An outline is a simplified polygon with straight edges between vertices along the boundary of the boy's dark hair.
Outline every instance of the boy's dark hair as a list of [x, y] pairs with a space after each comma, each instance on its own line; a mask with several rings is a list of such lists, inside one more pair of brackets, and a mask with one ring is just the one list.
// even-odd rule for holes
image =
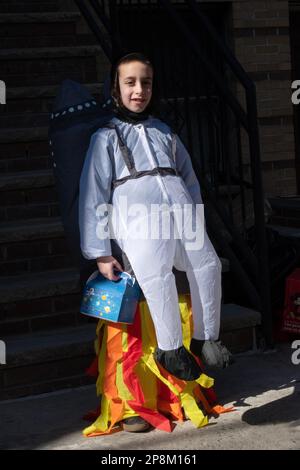
[[[140, 62], [151, 67], [154, 73], [154, 68], [152, 63], [148, 57], [141, 53], [137, 52], [133, 52], [126, 55], [122, 57], [112, 66], [110, 78], [111, 82], [111, 95], [115, 102], [116, 106], [122, 106], [119, 83], [119, 67], [121, 64], [128, 63], [135, 61]], [[147, 108], [149, 112], [153, 112], [153, 96]]]

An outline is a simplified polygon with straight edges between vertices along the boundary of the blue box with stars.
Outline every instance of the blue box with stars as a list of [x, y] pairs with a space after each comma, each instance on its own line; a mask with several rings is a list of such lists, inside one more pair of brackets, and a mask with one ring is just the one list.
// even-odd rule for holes
[[99, 271], [95, 271], [88, 280], [84, 288], [80, 311], [83, 314], [105, 320], [124, 323], [133, 323], [135, 314], [141, 293], [141, 290], [135, 278], [124, 272], [118, 273], [120, 279], [117, 281], [111, 281], [102, 276]]

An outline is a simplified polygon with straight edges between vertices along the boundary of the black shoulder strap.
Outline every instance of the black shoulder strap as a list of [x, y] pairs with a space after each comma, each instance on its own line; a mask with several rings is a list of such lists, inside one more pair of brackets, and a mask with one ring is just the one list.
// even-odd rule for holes
[[176, 174], [180, 175], [179, 174], [177, 167], [176, 156], [176, 134], [174, 133], [171, 134], [172, 142], [172, 155], [174, 162]]
[[115, 129], [118, 139], [118, 141], [122, 156], [124, 160], [126, 166], [130, 174], [130, 175], [135, 176], [137, 172], [135, 165], [134, 160], [130, 155], [128, 148], [125, 143], [122, 136], [118, 126], [112, 123], [108, 123], [105, 127], [112, 128], [110, 129]]

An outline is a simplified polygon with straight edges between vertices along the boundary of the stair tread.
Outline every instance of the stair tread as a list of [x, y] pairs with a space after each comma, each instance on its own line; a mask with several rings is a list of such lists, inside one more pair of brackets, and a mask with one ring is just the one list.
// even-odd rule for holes
[[[10, 353], [16, 353], [22, 351], [32, 351], [42, 349], [49, 344], [54, 346], [67, 345], [76, 342], [86, 341], [89, 337], [91, 331], [95, 331], [95, 324], [82, 325], [84, 326], [60, 328], [55, 330], [34, 332], [36, 333], [20, 335], [11, 335], [4, 339], [7, 347], [10, 346]], [[234, 330], [251, 326], [256, 326], [261, 324], [261, 314], [255, 310], [235, 304], [222, 304], [222, 325], [221, 329], [224, 331]]]
[[61, 22], [77, 20], [81, 17], [80, 12], [72, 11], [59, 11], [57, 12], [34, 12], [12, 13], [1, 13], [0, 19], [0, 23], [4, 23], [5, 25], [9, 23], [30, 23]]
[[41, 218], [7, 222], [0, 223], [0, 243], [11, 242], [22, 240], [29, 240], [43, 238], [48, 238], [51, 236], [62, 236], [64, 233], [63, 225], [60, 217], [54, 217], [52, 218]]
[[48, 134], [49, 128], [45, 126], [41, 127], [36, 127], [14, 128], [2, 128], [0, 131], [0, 143], [11, 143], [20, 142], [41, 141], [48, 140]]
[[[10, 100], [14, 99], [29, 98], [55, 97], [57, 95], [60, 85], [43, 85], [39, 86], [12, 87], [7, 89], [7, 99], [8, 105]], [[103, 85], [100, 83], [88, 83], [84, 85], [92, 94], [101, 92]]]
[[[95, 336], [96, 320], [95, 323], [80, 326], [55, 329], [50, 331], [40, 331], [35, 333], [11, 336], [4, 338], [6, 345], [8, 360], [9, 365], [15, 365], [22, 359], [23, 363], [35, 362], [41, 360], [45, 360], [48, 358], [55, 359], [55, 352], [58, 355], [66, 353], [69, 347], [70, 354], [72, 354], [70, 346], [79, 345], [90, 344]], [[261, 316], [259, 312], [236, 304], [224, 304], [222, 307], [222, 314], [221, 331], [230, 331], [248, 327], [253, 327], [261, 324]]]
[[73, 268], [66, 269], [31, 273], [26, 273], [26, 275], [22, 275], [6, 277], [1, 277], [0, 288], [0, 304], [2, 303], [15, 302], [24, 299], [28, 299], [39, 298], [78, 292], [79, 286], [79, 272]]
[[290, 196], [288, 197], [269, 197], [268, 200], [271, 205], [272, 208], [276, 210], [277, 209], [290, 209], [299, 210], [300, 212], [300, 196]]
[[37, 127], [48, 126], [49, 124], [49, 111], [45, 112], [28, 111], [24, 112], [18, 111], [12, 111], [12, 112], [7, 109], [5, 113], [0, 113], [0, 127], [10, 128], [12, 127], [16, 129], [26, 127], [26, 128], [39, 126]]
[[291, 227], [287, 226], [282, 226], [278, 225], [268, 224], [267, 227], [270, 228], [275, 231], [280, 235], [285, 237], [288, 238], [300, 239], [300, 228]]
[[48, 358], [52, 360], [59, 356], [74, 355], [78, 355], [79, 352], [78, 347], [80, 347], [92, 349], [92, 343], [96, 334], [96, 320], [95, 323], [73, 327], [69, 327], [57, 329], [53, 329], [50, 331], [44, 331], [28, 334], [12, 336], [5, 338], [7, 357], [7, 365], [14, 366], [22, 362], [27, 364], [35, 362], [48, 360]]
[[59, 7], [56, 1], [50, 1], [52, 0], [44, 1], [40, 1], [38, 2], [31, 0], [22, 1], [20, 0], [17, 2], [11, 0], [9, 1], [1, 0], [0, 5], [0, 9], [1, 15], [4, 11], [4, 13], [16, 13], [16, 9], [19, 12], [48, 11], [50, 12], [55, 11], [59, 11]]
[[88, 56], [96, 56], [103, 57], [103, 52], [100, 45], [85, 45], [81, 46], [60, 46], [50, 47], [20, 48], [16, 48], [0, 49], [0, 60], [29, 59], [40, 59], [61, 58], [73, 57]]
[[0, 190], [6, 190], [26, 188], [41, 187], [45, 187], [54, 185], [54, 177], [52, 169], [44, 169], [42, 170], [24, 171], [7, 173], [0, 176]]
[[221, 308], [221, 331], [230, 331], [245, 328], [253, 327], [261, 324], [261, 315], [258, 311], [242, 306], [235, 304], [223, 304]]

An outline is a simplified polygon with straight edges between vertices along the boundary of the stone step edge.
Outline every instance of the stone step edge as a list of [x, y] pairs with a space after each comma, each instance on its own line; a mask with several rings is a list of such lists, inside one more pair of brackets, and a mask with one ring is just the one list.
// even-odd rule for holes
[[[53, 350], [60, 351], [68, 357], [73, 353], [67, 349], [71, 346], [91, 344], [96, 337], [96, 333], [97, 319], [94, 323], [82, 326], [72, 327], [36, 332], [37, 333], [10, 336], [5, 339], [7, 356], [7, 364], [11, 366], [16, 365], [22, 362], [33, 363], [54, 359]], [[243, 328], [252, 328], [261, 325], [261, 316], [259, 312], [241, 306], [236, 304], [226, 304], [222, 306], [221, 327], [222, 332], [239, 330]], [[236, 315], [238, 311], [240, 318]], [[241, 315], [246, 315], [242, 319]]]
[[[36, 360], [37, 355], [42, 355], [43, 362], [47, 357], [48, 352], [52, 348], [56, 350], [65, 348], [75, 344], [85, 344], [96, 338], [96, 334], [97, 318], [94, 323], [73, 327], [68, 327], [51, 330], [35, 332], [36, 333], [10, 336], [5, 339], [6, 345], [7, 357], [12, 359], [21, 355], [23, 363], [32, 359]], [[222, 331], [232, 331], [261, 325], [261, 316], [259, 312], [241, 306], [236, 304], [226, 304], [222, 306]], [[224, 326], [229, 326], [228, 317], [231, 317], [232, 322], [230, 330], [225, 329]], [[243, 321], [238, 318], [237, 312], [239, 312], [239, 316], [244, 315]], [[230, 311], [235, 313], [230, 315]], [[232, 324], [234, 319], [236, 324]], [[50, 356], [53, 360], [53, 355]]]
[[77, 20], [81, 18], [80, 12], [72, 11], [59, 11], [57, 12], [35, 12], [13, 13], [1, 13], [0, 18], [0, 24], [3, 23], [6, 25], [8, 24], [21, 23], [41, 23], [64, 22], [73, 21]]
[[34, 299], [74, 293], [78, 293], [80, 291], [79, 282], [79, 272], [73, 268], [74, 269], [68, 269], [48, 271], [39, 272], [32, 274], [21, 275], [9, 277], [1, 277], [0, 286], [0, 304], [15, 302], [26, 299]]
[[297, 212], [300, 211], [300, 198], [299, 194], [294, 196], [286, 196], [269, 197], [267, 198], [269, 203], [271, 207], [274, 212], [282, 210], [288, 210]]
[[266, 224], [266, 227], [276, 232], [281, 236], [285, 238], [288, 238], [300, 240], [300, 228], [293, 227], [287, 226], [283, 226], [272, 224]]
[[64, 236], [64, 228], [60, 217], [48, 218], [42, 218], [23, 220], [8, 222], [4, 222], [0, 224], [0, 243], [7, 243], [19, 241], [32, 240], [53, 237], [60, 237]]
[[236, 304], [227, 303], [229, 304], [222, 304], [221, 309], [221, 331], [224, 332], [233, 331], [245, 328], [260, 326], [262, 320], [261, 313], [253, 309]]
[[[0, 130], [0, 143], [6, 143], [4, 144], [11, 143], [24, 142], [43, 141], [48, 140], [48, 136], [49, 128], [45, 126], [43, 127], [16, 128], [5, 128]], [[50, 112], [49, 114], [49, 121], [50, 119]]]
[[[61, 85], [45, 85], [41, 86], [33, 86], [17, 87], [7, 88], [7, 103], [9, 106], [9, 101], [13, 99], [31, 98], [35, 99], [40, 98], [48, 98], [46, 97], [52, 98], [56, 96]], [[92, 93], [98, 93], [102, 91], [103, 87], [103, 83], [99, 82], [100, 83], [92, 83], [82, 84]]]
[[31, 59], [47, 59], [56, 58], [79, 57], [96, 56], [105, 58], [101, 46], [95, 45], [85, 45], [83, 46], [65, 46], [30, 48], [16, 48], [4, 49], [0, 50], [0, 60], [14, 60], [18, 59], [22, 60]]
[[0, 191], [13, 190], [24, 189], [39, 188], [53, 186], [54, 182], [54, 177], [52, 169], [47, 169], [43, 170], [25, 171], [6, 173], [0, 176]]
[[59, 357], [60, 359], [74, 357], [86, 353], [90, 353], [92, 350], [93, 342], [96, 337], [96, 328], [97, 322], [95, 319], [95, 324], [90, 324], [82, 326], [62, 328], [21, 335], [12, 336], [5, 338], [7, 359], [6, 369], [26, 364], [36, 364], [48, 361], [52, 361]]

